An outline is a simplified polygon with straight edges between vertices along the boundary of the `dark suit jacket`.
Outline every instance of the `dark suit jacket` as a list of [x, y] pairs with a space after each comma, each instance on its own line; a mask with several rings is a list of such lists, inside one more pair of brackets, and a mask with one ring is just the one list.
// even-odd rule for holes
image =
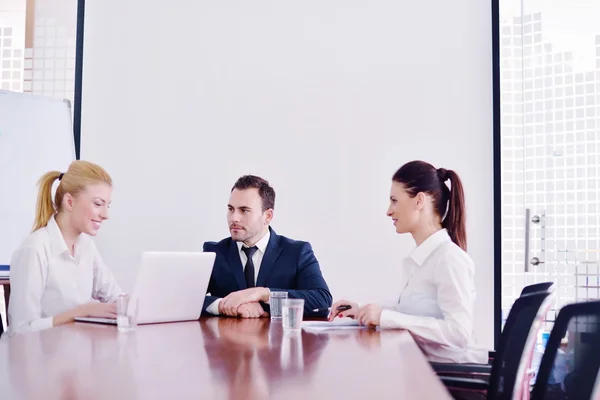
[[[305, 315], [314, 315], [313, 309], [330, 307], [332, 303], [332, 297], [320, 269], [319, 264], [309, 243], [293, 240], [276, 234], [270, 227], [270, 238], [260, 266], [256, 283], [256, 287], [268, 287], [271, 291], [286, 290], [289, 298], [305, 299]], [[216, 257], [207, 292], [212, 295], [206, 296], [202, 312], [206, 314], [206, 308], [218, 298], [222, 298], [233, 292], [247, 288], [237, 243], [229, 237], [219, 242], [205, 242], [203, 248], [204, 252], [216, 252]]]

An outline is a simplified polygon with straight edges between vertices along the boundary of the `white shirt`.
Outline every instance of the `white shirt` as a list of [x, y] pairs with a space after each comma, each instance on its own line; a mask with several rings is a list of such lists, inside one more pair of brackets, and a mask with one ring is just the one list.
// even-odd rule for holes
[[74, 258], [70, 253], [54, 217], [52, 217], [46, 226], [29, 235], [13, 255], [11, 262], [11, 292], [8, 312], [9, 334], [45, 329], [53, 326], [53, 317], [59, 314], [95, 300], [103, 302], [113, 302], [122, 292], [109, 269], [103, 262], [92, 239], [87, 234], [82, 234], [77, 238], [74, 248]]
[[[254, 266], [255, 281], [256, 283], [257, 279], [262, 261], [263, 258], [270, 239], [270, 230], [267, 230], [267, 233], [254, 245], [259, 249], [253, 254], [252, 258]], [[242, 249], [246, 247], [242, 242], [236, 242], [242, 265], [245, 271], [245, 269], [248, 259], [246, 253]], [[206, 311], [214, 315], [219, 315], [219, 306], [221, 299], [217, 299], [206, 308]]]
[[409, 330], [417, 342], [433, 361], [463, 363], [487, 363], [488, 353], [486, 349], [475, 345], [473, 334], [473, 308], [475, 299], [474, 266], [472, 259], [460, 247], [453, 243], [446, 230], [442, 229], [429, 237], [408, 256], [404, 263], [405, 277], [403, 287], [398, 303], [382, 311], [380, 324], [382, 328], [400, 328]]

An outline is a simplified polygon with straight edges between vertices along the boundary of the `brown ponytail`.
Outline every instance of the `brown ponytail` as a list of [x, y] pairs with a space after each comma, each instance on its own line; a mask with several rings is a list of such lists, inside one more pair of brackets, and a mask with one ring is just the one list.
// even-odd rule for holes
[[[89, 185], [102, 182], [112, 186], [112, 180], [108, 173], [100, 166], [86, 161], [78, 160], [71, 163], [67, 172], [63, 173], [56, 171], [52, 171], [43, 175], [38, 182], [39, 188], [34, 225], [34, 231], [47, 226], [48, 222], [52, 216], [60, 211], [64, 195], [69, 192], [74, 197]], [[53, 183], [58, 179], [61, 181], [56, 191], [53, 203], [52, 199], [52, 189]]]
[[[430, 164], [422, 161], [412, 161], [402, 166], [394, 175], [392, 180], [402, 184], [410, 196], [414, 197], [420, 192], [429, 194], [433, 199], [434, 210], [442, 222], [442, 227], [446, 229], [453, 242], [465, 251], [467, 250], [465, 201], [462, 183], [459, 177], [454, 171], [441, 168], [437, 169]], [[445, 183], [450, 180], [450, 189]]]
[[465, 200], [462, 182], [457, 174], [451, 170], [446, 170], [447, 176], [450, 182], [450, 189], [447, 214], [446, 215], [442, 222], [442, 226], [446, 228], [452, 240], [455, 243], [465, 251], [467, 251], [466, 226], [466, 215]]

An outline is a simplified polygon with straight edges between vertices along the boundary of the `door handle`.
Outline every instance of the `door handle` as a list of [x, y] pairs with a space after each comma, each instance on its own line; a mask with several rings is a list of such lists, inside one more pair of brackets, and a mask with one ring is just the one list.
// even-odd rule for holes
[[527, 208], [525, 210], [525, 249], [524, 272], [529, 272], [529, 264], [536, 266], [544, 262], [537, 257], [530, 258], [530, 223], [538, 224], [541, 220], [540, 216], [538, 215], [531, 216], [531, 209]]
[[528, 207], [525, 210], [525, 223], [524, 254], [525, 252], [524, 272], [529, 272], [529, 261], [530, 245], [529, 241], [530, 237], [530, 219], [531, 211]]
[[540, 264], [541, 264], [545, 263], [542, 261], [537, 257], [532, 257], [530, 261], [530, 264], [534, 266], [536, 266]]

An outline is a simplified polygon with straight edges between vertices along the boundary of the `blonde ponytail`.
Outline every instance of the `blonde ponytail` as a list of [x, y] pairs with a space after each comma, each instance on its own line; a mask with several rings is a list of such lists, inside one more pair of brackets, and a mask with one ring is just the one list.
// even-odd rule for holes
[[39, 189], [38, 194], [36, 208], [36, 212], [33, 231], [35, 231], [43, 227], [45, 227], [52, 216], [57, 210], [55, 205], [52, 200], [52, 187], [54, 182], [59, 178], [61, 173], [57, 171], [52, 171], [43, 175], [38, 182]]
[[[71, 163], [67, 172], [63, 173], [56, 171], [52, 171], [43, 175], [38, 182], [39, 188], [34, 226], [34, 231], [47, 226], [48, 222], [52, 216], [60, 211], [64, 195], [68, 193], [75, 196], [85, 189], [87, 186], [98, 183], [105, 183], [112, 187], [112, 179], [104, 169], [98, 165], [87, 161], [78, 160]], [[61, 181], [56, 191], [53, 203], [52, 199], [52, 185], [58, 178]]]

